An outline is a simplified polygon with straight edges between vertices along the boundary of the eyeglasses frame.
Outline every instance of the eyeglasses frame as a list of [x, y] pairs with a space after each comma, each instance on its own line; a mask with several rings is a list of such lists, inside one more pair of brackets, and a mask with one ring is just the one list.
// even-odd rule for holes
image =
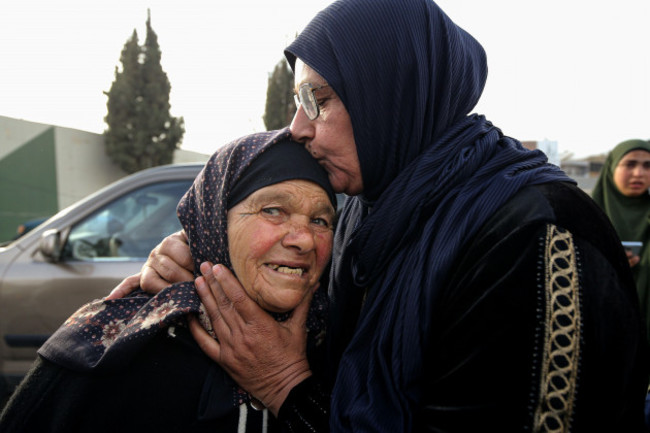
[[308, 88], [310, 92], [309, 103], [313, 105], [316, 114], [313, 117], [309, 115], [308, 110], [303, 109], [308, 119], [312, 121], [318, 118], [320, 114], [320, 109], [314, 93], [316, 91], [324, 88], [329, 86], [329, 84], [324, 84], [316, 87], [311, 83], [303, 83], [298, 87], [298, 92], [294, 94], [294, 101], [298, 110], [303, 105], [303, 101], [300, 95], [304, 88]]

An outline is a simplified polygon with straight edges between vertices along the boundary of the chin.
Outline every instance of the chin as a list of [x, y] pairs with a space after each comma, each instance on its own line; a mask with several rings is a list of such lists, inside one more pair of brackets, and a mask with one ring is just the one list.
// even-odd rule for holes
[[649, 191], [647, 189], [643, 189], [641, 190], [633, 190], [626, 194], [629, 197], [639, 197]]
[[300, 303], [305, 296], [298, 298], [294, 298], [290, 300], [277, 300], [272, 303], [267, 302], [263, 301], [259, 302], [260, 306], [266, 310], [271, 312], [278, 313], [284, 313], [289, 312], [295, 309]]

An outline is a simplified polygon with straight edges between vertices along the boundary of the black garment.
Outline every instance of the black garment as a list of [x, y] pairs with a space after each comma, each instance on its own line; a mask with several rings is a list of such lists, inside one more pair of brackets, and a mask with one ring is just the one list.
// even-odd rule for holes
[[[218, 392], [232, 393], [232, 383], [225, 387], [223, 382], [230, 379], [198, 347], [187, 328], [175, 327], [157, 334], [134, 358], [126, 367], [110, 372], [92, 372], [82, 373], [64, 368], [39, 357], [28, 375], [16, 391], [0, 417], [0, 429], [3, 433], [26, 432], [50, 433], [169, 432], [187, 433], [198, 432], [235, 432], [240, 424], [246, 424], [246, 431], [267, 432], [278, 431], [276, 419], [267, 411], [256, 411], [248, 403], [238, 407], [225, 408], [225, 413], [220, 413]], [[268, 423], [268, 430], [263, 430], [262, 423]]]
[[[487, 75], [487, 59], [481, 44], [456, 24], [431, 0], [339, 0], [317, 14], [285, 52], [290, 65], [298, 58], [321, 77], [314, 76], [315, 85], [327, 84], [344, 105], [351, 123], [363, 186], [362, 190], [347, 191], [358, 195], [346, 201], [335, 238], [329, 304], [334, 318], [328, 325], [329, 353], [339, 365], [333, 390], [331, 425], [336, 432], [412, 430], [421, 372], [425, 369], [423, 349], [436, 331], [429, 326], [450, 271], [480, 227], [518, 191], [528, 185], [571, 180], [540, 151], [527, 151], [518, 141], [504, 134], [482, 115], [470, 113], [479, 100]], [[311, 145], [316, 156], [328, 166], [327, 137], [315, 135]], [[360, 314], [356, 314], [359, 299], [366, 299]], [[354, 327], [347, 319], [353, 316], [359, 319]], [[342, 146], [351, 144], [346, 136]]]
[[[159, 431], [166, 432], [239, 431], [273, 432], [274, 422], [266, 411], [256, 413], [250, 403], [255, 400], [199, 349], [185, 327], [187, 316], [196, 315], [211, 330], [192, 281], [171, 285], [154, 296], [137, 291], [126, 297], [113, 300], [99, 299], [85, 305], [72, 315], [39, 350], [40, 359], [10, 401], [0, 422], [0, 432], [18, 432]], [[327, 183], [327, 175], [301, 144], [289, 141], [288, 130], [264, 132], [243, 137], [219, 149], [208, 162], [178, 206], [179, 218], [188, 236], [197, 277], [200, 264], [205, 261], [230, 265], [227, 232], [227, 212], [231, 189], [245, 170], [254, 166], [262, 154], [273, 152], [262, 157], [262, 165], [279, 158], [286, 163], [300, 164], [292, 170], [287, 166], [256, 183], [249, 180], [239, 199], [255, 188], [290, 179], [302, 179], [320, 184]], [[307, 321], [307, 354], [315, 354], [325, 332], [326, 294], [320, 290], [313, 297]], [[278, 320], [285, 320], [291, 313], [271, 314]], [[325, 184], [324, 188], [334, 203], [335, 196]], [[271, 150], [278, 145], [279, 153]]]
[[[417, 405], [413, 431], [452, 432], [496, 431], [503, 432], [535, 431], [534, 426], [559, 427], [557, 431], [586, 432], [644, 432], [643, 414], [648, 358], [634, 285], [620, 242], [606, 217], [585, 194], [572, 185], [554, 183], [524, 188], [484, 225], [452, 268], [452, 272], [432, 320], [435, 335], [427, 342], [425, 366], [419, 385], [421, 398]], [[298, 431], [312, 431], [307, 425], [321, 426], [320, 431], [328, 431], [326, 416], [315, 416], [314, 402], [323, 393], [313, 382], [294, 390], [280, 412], [280, 421]], [[559, 276], [556, 284], [574, 299], [560, 296], [552, 303], [549, 296], [556, 291], [548, 285], [549, 276]], [[552, 411], [542, 403], [550, 388], [558, 393], [551, 401], [557, 407], [565, 406], [566, 410]], [[573, 287], [566, 275], [574, 259], [578, 285]], [[567, 328], [554, 337], [551, 332], [559, 330], [558, 324]], [[562, 311], [572, 305], [578, 306], [574, 311]], [[554, 313], [556, 320], [547, 320]]]

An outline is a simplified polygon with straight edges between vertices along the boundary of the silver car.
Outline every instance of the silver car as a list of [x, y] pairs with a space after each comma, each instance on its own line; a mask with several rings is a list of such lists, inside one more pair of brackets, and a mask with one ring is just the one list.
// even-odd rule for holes
[[204, 164], [196, 163], [161, 166], [144, 170], [121, 179], [63, 210], [15, 241], [0, 247], [0, 402], [9, 394], [28, 370], [35, 358], [37, 349], [78, 307], [91, 300], [103, 297], [123, 278], [139, 271], [152, 248], [166, 236], [181, 229], [175, 210], [179, 199], [185, 193]]

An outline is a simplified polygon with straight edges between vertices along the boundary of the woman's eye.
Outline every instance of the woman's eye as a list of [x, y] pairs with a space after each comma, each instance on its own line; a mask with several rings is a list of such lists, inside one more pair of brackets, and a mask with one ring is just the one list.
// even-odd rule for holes
[[330, 226], [330, 225], [329, 221], [323, 218], [315, 218], [311, 221], [315, 224], [324, 227], [329, 228]]
[[264, 208], [260, 211], [263, 213], [270, 216], [280, 216], [281, 214], [281, 209], [272, 207], [268, 207], [270, 208]]
[[320, 98], [322, 99], [317, 99], [316, 102], [319, 107], [319, 108], [323, 108], [328, 99], [329, 98]]

